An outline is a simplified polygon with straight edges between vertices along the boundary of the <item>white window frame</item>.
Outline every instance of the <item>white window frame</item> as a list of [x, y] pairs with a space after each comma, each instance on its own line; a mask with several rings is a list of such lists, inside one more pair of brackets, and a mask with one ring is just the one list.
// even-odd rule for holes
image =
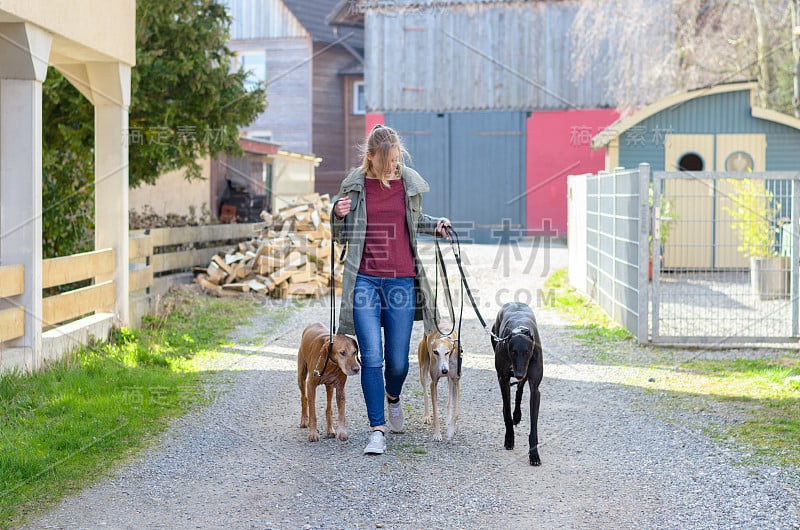
[[[359, 81], [355, 81], [352, 86], [352, 115], [362, 115], [366, 114], [365, 90], [364, 85], [364, 81], [363, 80]], [[362, 97], [359, 103], [359, 91], [361, 91]]]
[[250, 130], [245, 133], [245, 137], [270, 142], [272, 142], [273, 138], [273, 134], [271, 130]]

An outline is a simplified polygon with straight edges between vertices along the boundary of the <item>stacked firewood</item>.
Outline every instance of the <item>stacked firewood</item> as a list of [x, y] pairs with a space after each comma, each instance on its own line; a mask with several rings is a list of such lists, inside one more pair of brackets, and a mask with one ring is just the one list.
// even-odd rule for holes
[[[209, 293], [219, 295], [234, 295], [246, 292], [256, 292], [276, 298], [305, 297], [319, 297], [329, 294], [331, 282], [330, 261], [332, 252], [339, 250], [338, 244], [333, 244], [330, 226], [330, 213], [331, 205], [329, 196], [315, 193], [296, 198], [293, 203], [280, 209], [275, 216], [266, 212], [260, 214], [266, 225], [255, 238], [247, 242], [243, 242], [226, 252], [215, 255], [207, 267], [196, 270], [195, 280]], [[334, 268], [334, 286], [340, 294], [343, 265], [337, 259]]]

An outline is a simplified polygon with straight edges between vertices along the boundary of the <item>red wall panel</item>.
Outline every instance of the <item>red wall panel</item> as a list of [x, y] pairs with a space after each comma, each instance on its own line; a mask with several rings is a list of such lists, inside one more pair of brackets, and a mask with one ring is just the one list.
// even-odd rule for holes
[[378, 124], [385, 124], [385, 117], [383, 113], [367, 113], [365, 123], [365, 139], [367, 135], [368, 136], [373, 127]]
[[533, 112], [527, 123], [526, 170], [526, 219], [528, 231], [535, 234], [567, 236], [567, 177], [573, 174], [594, 173], [604, 169], [605, 159], [605, 149], [595, 151], [591, 149], [591, 138], [620, 117], [615, 109], [591, 109], [587, 110], [553, 111]]

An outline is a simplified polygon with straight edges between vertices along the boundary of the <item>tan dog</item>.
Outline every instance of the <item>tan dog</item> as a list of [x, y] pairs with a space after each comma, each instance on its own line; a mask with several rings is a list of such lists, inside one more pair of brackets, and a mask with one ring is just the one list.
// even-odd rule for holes
[[[348, 376], [358, 374], [361, 367], [357, 358], [358, 346], [353, 338], [340, 334], [335, 334], [329, 358], [329, 349], [330, 333], [326, 327], [316, 322], [304, 329], [298, 354], [298, 384], [301, 395], [301, 412], [300, 427], [308, 427], [308, 440], [312, 442], [319, 440], [315, 403], [317, 385], [325, 384], [327, 396], [326, 419], [326, 437], [336, 437], [343, 442], [348, 439], [345, 416], [345, 386]], [[334, 431], [332, 424], [332, 395], [335, 388], [338, 414], [337, 427]]]
[[430, 375], [430, 391], [433, 415], [434, 440], [442, 441], [437, 404], [437, 385], [440, 378], [444, 377], [448, 379], [449, 393], [446, 407], [447, 435], [447, 440], [451, 441], [455, 433], [457, 420], [459, 415], [460, 385], [460, 377], [458, 368], [459, 356], [459, 342], [455, 332], [443, 338], [439, 332], [436, 330], [424, 335], [418, 346], [418, 355], [420, 374], [420, 380], [423, 388], [424, 402], [424, 424], [430, 423], [428, 390], [427, 381]]

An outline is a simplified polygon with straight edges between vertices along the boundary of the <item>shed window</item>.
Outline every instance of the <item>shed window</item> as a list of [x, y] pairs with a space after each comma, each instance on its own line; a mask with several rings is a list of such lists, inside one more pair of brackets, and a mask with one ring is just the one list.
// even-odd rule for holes
[[728, 156], [725, 162], [725, 169], [728, 171], [740, 171], [738, 172], [752, 171], [754, 165], [752, 156], [743, 151], [735, 151]]
[[691, 152], [685, 154], [680, 158], [678, 166], [679, 171], [704, 171], [704, 163], [702, 158], [696, 153]]

